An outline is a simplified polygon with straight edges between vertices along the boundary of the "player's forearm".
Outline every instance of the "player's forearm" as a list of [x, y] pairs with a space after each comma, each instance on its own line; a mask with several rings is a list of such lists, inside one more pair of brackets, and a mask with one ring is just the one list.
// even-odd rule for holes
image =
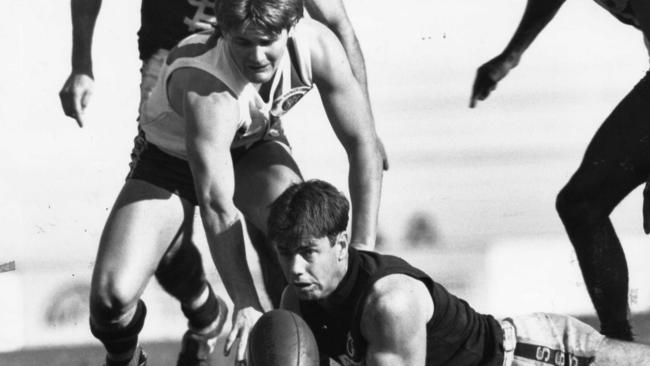
[[246, 259], [242, 222], [237, 212], [233, 210], [223, 211], [216, 210], [211, 203], [200, 205], [201, 215], [205, 230], [207, 239], [213, 260], [228, 294], [237, 308], [243, 308], [251, 306], [259, 310], [261, 307]]
[[506, 47], [503, 53], [513, 65], [511, 66], [516, 66], [520, 60], [521, 56], [530, 45], [555, 15], [565, 0], [528, 0], [526, 8], [519, 25], [512, 38]]
[[351, 245], [370, 250], [374, 249], [376, 238], [378, 213], [380, 201], [382, 178], [381, 158], [378, 150], [376, 140], [355, 145], [349, 153], [349, 184], [352, 206], [352, 220]]
[[92, 41], [96, 21], [101, 5], [102, 0], [71, 0], [71, 14], [73, 31], [72, 48], [72, 71], [75, 73], [82, 73], [93, 77], [92, 64]]

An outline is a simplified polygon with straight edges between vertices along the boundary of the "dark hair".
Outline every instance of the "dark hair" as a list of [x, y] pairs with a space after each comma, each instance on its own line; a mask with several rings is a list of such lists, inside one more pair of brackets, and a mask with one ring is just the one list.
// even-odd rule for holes
[[258, 26], [265, 30], [275, 34], [279, 33], [284, 29], [288, 29], [295, 24], [303, 15], [303, 0], [215, 0], [215, 12], [218, 26], [222, 32], [226, 33], [232, 30], [243, 28], [252, 25]]
[[301, 240], [312, 237], [317, 238], [328, 237], [333, 243], [335, 237], [346, 230], [348, 222], [349, 202], [343, 194], [329, 183], [319, 180], [312, 180], [292, 185], [286, 190], [272, 203], [267, 223], [269, 239], [276, 245], [280, 243], [287, 244], [298, 244]]

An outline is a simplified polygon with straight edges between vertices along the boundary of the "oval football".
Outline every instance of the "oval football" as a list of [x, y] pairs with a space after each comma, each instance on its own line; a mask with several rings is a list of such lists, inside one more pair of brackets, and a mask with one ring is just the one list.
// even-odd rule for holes
[[248, 365], [253, 366], [318, 366], [319, 362], [318, 350], [314, 336], [305, 321], [295, 313], [285, 310], [273, 310], [264, 314], [258, 321], [251, 331], [249, 338], [249, 356]]

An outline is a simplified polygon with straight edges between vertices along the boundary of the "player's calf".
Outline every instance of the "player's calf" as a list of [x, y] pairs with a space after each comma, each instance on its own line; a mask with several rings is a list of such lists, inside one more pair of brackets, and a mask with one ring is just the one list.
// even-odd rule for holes
[[143, 301], [139, 301], [134, 309], [125, 314], [126, 319], [120, 319], [116, 322], [106, 322], [91, 316], [90, 323], [91, 332], [96, 338], [102, 342], [107, 352], [105, 366], [142, 366], [146, 364], [146, 355], [142, 349], [138, 344], [138, 336], [143, 327], [146, 314], [146, 307]]

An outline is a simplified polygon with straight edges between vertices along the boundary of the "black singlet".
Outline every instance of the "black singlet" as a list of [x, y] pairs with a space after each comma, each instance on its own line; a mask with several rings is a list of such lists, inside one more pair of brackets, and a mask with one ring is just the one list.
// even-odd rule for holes
[[503, 332], [498, 321], [491, 316], [477, 313], [464, 301], [447, 292], [445, 288], [431, 279], [428, 275], [399, 258], [372, 252], [360, 251], [350, 248], [349, 267], [347, 274], [329, 299], [334, 306], [333, 310], [326, 311], [315, 302], [300, 301], [300, 311], [316, 337], [322, 360], [321, 365], [327, 365], [326, 357], [334, 359], [345, 366], [363, 364], [367, 344], [360, 333], [361, 307], [374, 283], [379, 279], [390, 274], [404, 274], [422, 281], [428, 289], [433, 299], [435, 308], [433, 317], [427, 324], [427, 347], [426, 366], [501, 366], [503, 362]]

